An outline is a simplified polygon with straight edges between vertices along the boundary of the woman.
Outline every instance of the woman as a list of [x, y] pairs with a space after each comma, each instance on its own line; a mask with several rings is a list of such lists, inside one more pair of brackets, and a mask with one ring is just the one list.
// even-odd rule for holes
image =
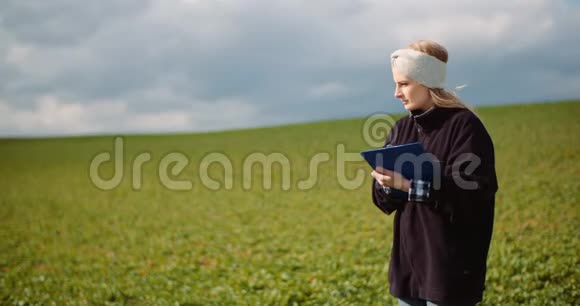
[[[408, 180], [398, 173], [380, 168], [372, 172], [373, 180], [372, 197], [374, 204], [387, 214], [394, 212], [394, 237], [389, 271], [390, 293], [399, 299], [399, 305], [474, 305], [482, 300], [486, 271], [486, 261], [492, 234], [494, 212], [495, 194], [498, 188], [495, 170], [494, 150], [492, 140], [479, 118], [455, 95], [443, 89], [445, 80], [448, 55], [445, 48], [433, 41], [417, 41], [406, 48], [394, 52], [391, 56], [391, 67], [396, 86], [395, 97], [399, 99], [410, 114], [398, 120], [390, 132], [384, 145], [397, 145], [419, 141], [427, 152], [434, 155], [439, 162], [440, 172], [432, 181]], [[393, 197], [392, 188], [400, 189], [408, 193], [408, 197], [404, 199]]]

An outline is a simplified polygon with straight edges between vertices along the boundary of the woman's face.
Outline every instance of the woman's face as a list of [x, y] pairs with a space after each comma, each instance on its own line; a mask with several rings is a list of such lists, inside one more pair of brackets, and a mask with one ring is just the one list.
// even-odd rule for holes
[[394, 97], [401, 100], [404, 106], [407, 111], [416, 110], [427, 110], [433, 106], [433, 103], [430, 96], [429, 89], [425, 86], [413, 80], [398, 72], [396, 68], [393, 67], [392, 71], [395, 84], [395, 90]]

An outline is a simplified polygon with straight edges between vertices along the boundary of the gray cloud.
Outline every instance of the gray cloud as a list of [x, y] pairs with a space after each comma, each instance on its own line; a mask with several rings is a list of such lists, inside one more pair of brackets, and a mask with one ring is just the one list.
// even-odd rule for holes
[[259, 1], [240, 2], [199, 0], [103, 1], [88, 3], [69, 0], [49, 1], [3, 1], [0, 10], [0, 135], [27, 135], [175, 131], [200, 131], [364, 115], [378, 111], [404, 111], [392, 96], [392, 82], [388, 64], [388, 53], [416, 39], [427, 38], [439, 41], [448, 47], [450, 53], [449, 86], [469, 84], [460, 94], [468, 102], [475, 105], [580, 97], [580, 61], [574, 53], [580, 46], [572, 37], [580, 24], [580, 7], [571, 1], [490, 1], [482, 5], [449, 0], [434, 5], [429, 0], [410, 3], [379, 1], [286, 1], [274, 3]]
[[105, 19], [112, 20], [126, 17], [139, 13], [141, 6], [146, 5], [148, 1], [133, 0], [101, 1], [84, 2], [73, 0], [36, 1], [4, 0], [2, 4], [2, 25], [10, 30], [10, 34], [20, 41], [47, 46], [76, 44], [80, 42], [97, 31]]

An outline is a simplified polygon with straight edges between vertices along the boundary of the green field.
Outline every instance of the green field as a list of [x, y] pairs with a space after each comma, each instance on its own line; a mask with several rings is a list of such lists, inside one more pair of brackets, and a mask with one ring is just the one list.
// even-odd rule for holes
[[[347, 163], [346, 176], [352, 180], [360, 168], [365, 171], [364, 184], [352, 190], [343, 187], [337, 177], [337, 146], [343, 145], [350, 154], [369, 148], [361, 136], [364, 119], [357, 119], [204, 134], [137, 136], [124, 137], [124, 175], [119, 187], [105, 192], [91, 183], [89, 168], [92, 158], [100, 152], [113, 150], [113, 136], [40, 139], [0, 139], [0, 304], [87, 304], [146, 305], [150, 304], [193, 305], [220, 304], [355, 304], [394, 305], [395, 301], [388, 293], [387, 273], [392, 235], [392, 216], [383, 215], [370, 201], [370, 168], [362, 161]], [[557, 103], [514, 105], [476, 109], [494, 139], [500, 188], [497, 195], [496, 220], [488, 264], [487, 288], [482, 305], [571, 305], [580, 302], [580, 268], [578, 231], [580, 227], [580, 100]], [[200, 161], [211, 152], [221, 153], [232, 162], [234, 188], [210, 190], [199, 177]], [[282, 167], [274, 166], [271, 191], [262, 187], [261, 167], [255, 166], [252, 172], [244, 171], [243, 162], [253, 152], [284, 154], [290, 162], [291, 185], [289, 191], [282, 187]], [[169, 152], [179, 152], [190, 160], [183, 172], [171, 178], [193, 183], [191, 190], [172, 190], [164, 186], [158, 175], [159, 162]], [[331, 159], [319, 166], [317, 180], [312, 188], [299, 188], [297, 183], [309, 177], [309, 163], [314, 155], [327, 152]], [[147, 151], [153, 159], [143, 165], [142, 188], [132, 188], [131, 163], [135, 157]], [[219, 181], [226, 177], [218, 163], [209, 167], [209, 175]], [[101, 170], [102, 178], [112, 175], [113, 163], [106, 163]], [[253, 185], [245, 189], [241, 181], [248, 173]]]

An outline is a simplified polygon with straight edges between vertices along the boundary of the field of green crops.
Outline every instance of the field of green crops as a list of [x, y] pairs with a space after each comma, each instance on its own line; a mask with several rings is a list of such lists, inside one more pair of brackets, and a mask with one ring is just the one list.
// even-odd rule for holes
[[[392, 235], [392, 216], [383, 215], [370, 201], [370, 168], [358, 157], [355, 162], [341, 163], [338, 151], [342, 148], [353, 157], [370, 146], [362, 138], [364, 118], [268, 128], [201, 134], [133, 136], [123, 137], [122, 177], [117, 187], [107, 190], [98, 189], [89, 171], [92, 159], [102, 152], [113, 152], [114, 136], [38, 139], [0, 139], [0, 304], [36, 305], [104, 304], [152, 305], [263, 304], [394, 305], [395, 299], [388, 294], [387, 273]], [[580, 269], [578, 232], [580, 223], [580, 100], [557, 103], [500, 106], [476, 109], [494, 139], [500, 189], [497, 195], [496, 220], [488, 264], [487, 287], [482, 305], [571, 305], [580, 302]], [[286, 167], [275, 164], [271, 176], [271, 188], [265, 187], [260, 165], [246, 169], [244, 164], [253, 153], [281, 153], [289, 161]], [[231, 176], [216, 161], [207, 167], [209, 178], [201, 176], [200, 165], [207, 156], [218, 156], [231, 164]], [[118, 173], [111, 161], [99, 167], [98, 178], [107, 179]], [[167, 164], [168, 152], [186, 162], [182, 171], [166, 172], [180, 162]], [[311, 175], [310, 162], [316, 156], [329, 158], [317, 166], [316, 178]], [[358, 171], [364, 171], [364, 183], [345, 186], [345, 180], [355, 181]], [[151, 159], [138, 168], [133, 163], [140, 155]], [[284, 169], [291, 169], [289, 185], [283, 186]], [[222, 186], [208, 185], [210, 178]], [[231, 186], [222, 183], [232, 177]]]

